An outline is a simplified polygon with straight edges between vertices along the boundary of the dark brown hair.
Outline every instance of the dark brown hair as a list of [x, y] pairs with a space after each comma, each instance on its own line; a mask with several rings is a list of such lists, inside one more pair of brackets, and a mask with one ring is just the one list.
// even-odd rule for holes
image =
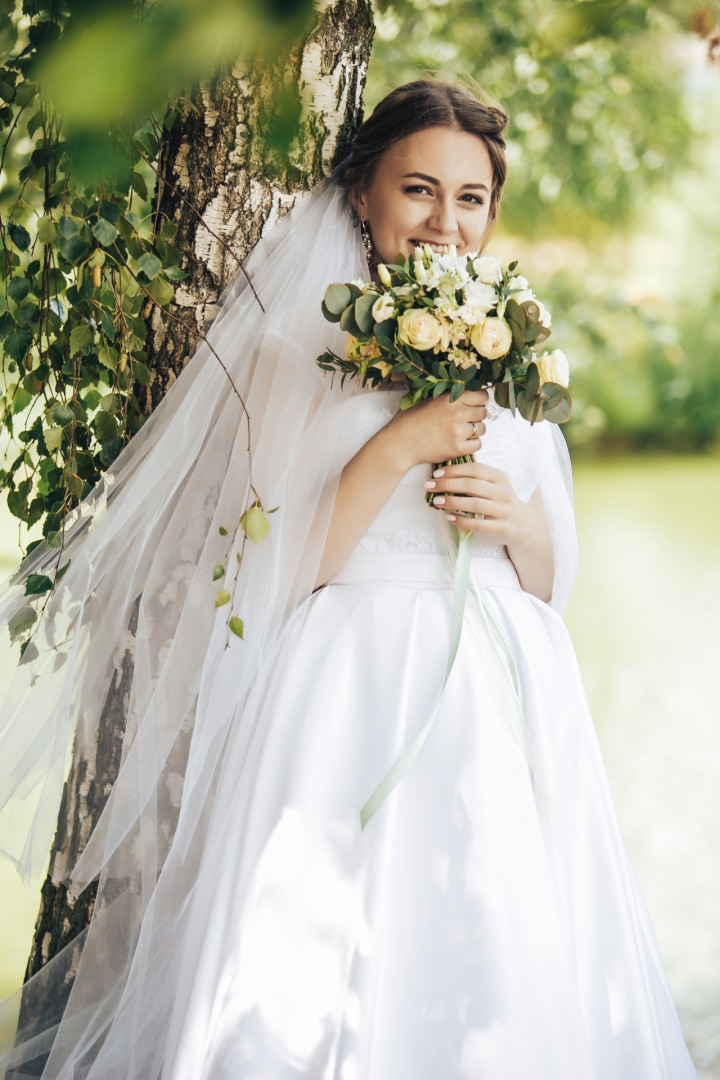
[[393, 90], [377, 105], [372, 114], [360, 127], [352, 140], [350, 153], [336, 170], [333, 178], [346, 192], [351, 208], [360, 193], [370, 182], [381, 158], [392, 145], [407, 136], [432, 127], [450, 128], [474, 135], [483, 141], [491, 159], [493, 178], [489, 217], [491, 223], [496, 220], [507, 173], [504, 133], [509, 118], [502, 109], [478, 97], [463, 87], [432, 79], [422, 79], [405, 84]]

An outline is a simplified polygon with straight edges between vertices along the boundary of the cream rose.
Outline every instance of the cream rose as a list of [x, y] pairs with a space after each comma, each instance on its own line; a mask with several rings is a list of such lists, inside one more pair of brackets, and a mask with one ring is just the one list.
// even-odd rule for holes
[[375, 302], [372, 308], [372, 317], [375, 323], [380, 323], [393, 318], [395, 314], [395, 306], [391, 297], [386, 294], [382, 294]]
[[372, 360], [383, 356], [374, 338], [371, 342], [362, 343], [353, 334], [348, 334], [346, 342], [346, 355], [349, 360], [360, 363], [363, 360]]
[[473, 329], [470, 340], [473, 348], [482, 356], [490, 360], [498, 359], [507, 355], [512, 345], [512, 332], [509, 325], [503, 318], [492, 318], [486, 319]]
[[425, 309], [414, 309], [410, 308], [398, 318], [398, 338], [401, 342], [419, 350], [428, 350], [432, 349], [441, 342], [443, 335], [443, 326], [435, 316]]
[[479, 281], [488, 285], [494, 285], [499, 283], [502, 278], [502, 266], [499, 260], [493, 256], [488, 255], [486, 256], [480, 256], [473, 260], [473, 268]]
[[540, 357], [535, 360], [538, 370], [541, 385], [547, 382], [551, 382], [566, 388], [568, 387], [570, 378], [569, 363], [567, 357], [559, 348], [550, 353], [546, 352]]

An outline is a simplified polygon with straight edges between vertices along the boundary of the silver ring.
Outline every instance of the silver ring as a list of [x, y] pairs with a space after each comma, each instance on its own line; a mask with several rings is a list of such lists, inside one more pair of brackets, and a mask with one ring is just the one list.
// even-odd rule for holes
[[479, 433], [477, 424], [473, 422], [470, 422], [473, 429], [473, 434], [472, 438], [477, 439], [479, 438]]

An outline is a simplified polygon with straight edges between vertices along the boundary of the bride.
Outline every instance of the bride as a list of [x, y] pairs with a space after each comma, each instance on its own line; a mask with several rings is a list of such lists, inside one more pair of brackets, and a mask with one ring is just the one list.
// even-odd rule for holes
[[[90, 927], [34, 977], [24, 993], [40, 1004], [1, 1059], [11, 1077], [153, 1080], [688, 1080], [696, 1075], [684, 1042], [649, 919], [621, 839], [576, 662], [561, 617], [576, 565], [567, 452], [556, 428], [515, 418], [481, 391], [399, 412], [400, 388], [343, 388], [314, 364], [319, 352], [344, 349], [343, 334], [323, 320], [319, 304], [328, 283], [368, 276], [369, 269], [423, 243], [481, 249], [495, 221], [505, 179], [504, 114], [453, 86], [424, 79], [391, 92], [361, 128], [342, 167], [258, 246], [217, 320], [210, 336], [160, 407], [67, 526], [64, 575], [39, 619], [3, 708], [2, 744], [5, 850], [25, 875], [42, 870], [52, 838], [69, 748], [81, 753], [95, 746], [111, 680], [132, 644], [133, 669], [119, 773], [76, 866], [50, 869], [75, 894], [98, 881]], [[442, 691], [450, 638], [453, 575], [446, 522], [461, 518], [473, 534], [472, 579], [457, 658]], [[405, 777], [361, 830], [359, 809], [435, 713], [433, 728]], [[11, 623], [27, 611], [24, 581], [49, 569], [58, 554], [39, 547], [5, 588], [2, 610]], [[253, 502], [265, 508], [270, 533], [258, 544], [246, 539], [238, 519]], [[470, 453], [476, 462], [433, 472], [428, 464]], [[242, 619], [242, 641], [228, 623]]]

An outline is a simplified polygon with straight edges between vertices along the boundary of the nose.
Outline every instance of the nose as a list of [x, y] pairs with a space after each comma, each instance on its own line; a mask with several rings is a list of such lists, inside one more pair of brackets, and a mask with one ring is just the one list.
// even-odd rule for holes
[[450, 239], [456, 235], [458, 227], [454, 204], [452, 198], [437, 198], [434, 203], [431, 213], [428, 219], [428, 226], [444, 237]]

